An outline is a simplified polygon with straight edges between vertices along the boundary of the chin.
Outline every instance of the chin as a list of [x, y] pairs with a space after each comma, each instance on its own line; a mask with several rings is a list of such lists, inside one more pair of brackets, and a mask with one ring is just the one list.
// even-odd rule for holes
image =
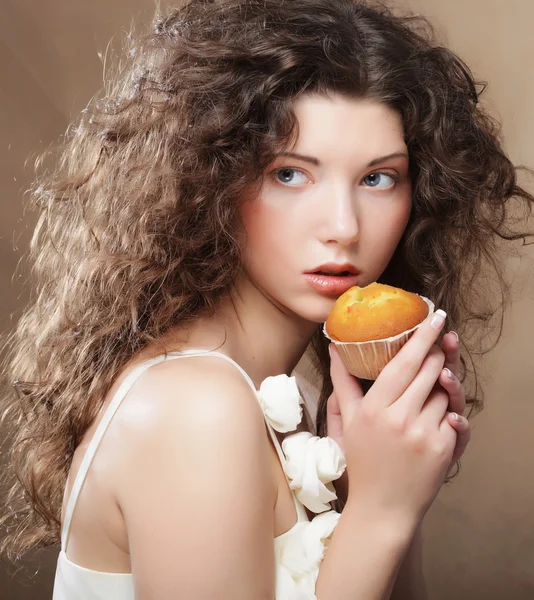
[[292, 307], [293, 312], [303, 319], [318, 324], [323, 324], [327, 319], [338, 297], [319, 296], [310, 300], [304, 300], [297, 306]]

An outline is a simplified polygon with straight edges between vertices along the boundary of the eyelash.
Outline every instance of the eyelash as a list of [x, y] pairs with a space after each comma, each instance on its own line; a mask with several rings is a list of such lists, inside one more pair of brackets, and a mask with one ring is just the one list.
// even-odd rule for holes
[[[308, 177], [306, 173], [301, 169], [295, 167], [283, 166], [285, 167], [280, 167], [271, 172], [270, 176], [271, 175], [275, 182], [280, 184], [286, 187], [299, 187], [295, 186], [287, 185], [282, 182], [277, 178], [277, 174], [285, 170], [289, 170], [294, 171], [305, 174]], [[401, 178], [397, 175], [387, 172], [378, 171], [367, 174], [362, 180], [372, 175], [385, 175], [391, 178], [396, 184], [389, 189], [394, 188], [399, 183]], [[370, 188], [368, 189], [373, 189], [372, 186], [366, 186]], [[381, 191], [387, 191], [386, 189]]]

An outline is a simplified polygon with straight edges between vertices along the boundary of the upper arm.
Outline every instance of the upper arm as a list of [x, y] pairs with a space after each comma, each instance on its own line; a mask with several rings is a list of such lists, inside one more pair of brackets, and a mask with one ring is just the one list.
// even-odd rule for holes
[[136, 387], [133, 404], [142, 407], [139, 414], [124, 425], [130, 428], [129, 437], [135, 436], [133, 447], [126, 458], [117, 495], [126, 523], [136, 596], [137, 600], [186, 598], [205, 599], [273, 599], [274, 593], [273, 509], [275, 498], [268, 444], [262, 413], [251, 389], [234, 367], [219, 360], [190, 358], [169, 361], [152, 369]]

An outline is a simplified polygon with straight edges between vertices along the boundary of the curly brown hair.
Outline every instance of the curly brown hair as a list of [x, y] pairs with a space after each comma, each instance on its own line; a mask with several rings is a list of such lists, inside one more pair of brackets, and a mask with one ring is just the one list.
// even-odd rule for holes
[[[299, 95], [336, 93], [351, 97], [375, 99], [395, 109], [402, 117], [412, 167], [413, 209], [408, 227], [381, 281], [423, 294], [447, 312], [450, 325], [460, 332], [465, 354], [481, 350], [477, 345], [469, 346], [468, 323], [485, 324], [503, 304], [508, 288], [499, 265], [499, 240], [526, 240], [529, 234], [513, 230], [512, 199], [530, 213], [534, 198], [517, 183], [517, 171], [502, 149], [498, 124], [479, 105], [480, 86], [460, 58], [438, 43], [430, 25], [421, 16], [399, 15], [381, 4], [354, 0], [195, 0], [157, 20], [152, 31], [129, 37], [129, 47], [100, 95], [82, 113], [58, 149], [57, 169], [37, 177], [32, 196], [40, 215], [29, 255], [36, 284], [34, 298], [7, 342], [10, 391], [2, 400], [4, 421], [14, 433], [11, 455], [11, 480], [3, 523], [9, 531], [0, 544], [2, 555], [13, 560], [30, 548], [58, 543], [62, 495], [74, 451], [96, 415], [113, 380], [135, 354], [176, 326], [213, 312], [221, 298], [228, 294], [241, 268], [238, 208], [247, 187], [260, 183], [268, 165], [294, 138], [297, 126], [291, 101]], [[319, 330], [310, 342], [323, 383], [317, 421], [317, 433], [324, 436], [326, 401], [331, 389], [326, 341]], [[496, 275], [499, 293], [495, 305], [485, 305], [475, 291], [479, 273], [488, 265]], [[473, 375], [475, 390], [468, 399], [473, 410], [482, 404], [474, 364], [464, 363], [464, 376]]]

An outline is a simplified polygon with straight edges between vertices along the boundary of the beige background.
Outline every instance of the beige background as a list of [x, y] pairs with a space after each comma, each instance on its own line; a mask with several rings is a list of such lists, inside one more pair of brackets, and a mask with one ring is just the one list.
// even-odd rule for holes
[[[534, 421], [534, 354], [529, 341], [534, 338], [534, 247], [507, 261], [509, 275], [514, 281], [514, 304], [507, 316], [503, 338], [495, 350], [484, 360], [483, 367], [487, 380], [485, 411], [475, 419], [473, 438], [459, 479], [443, 490], [427, 518], [425, 528], [426, 551], [425, 564], [432, 600], [532, 600], [534, 596], [534, 448], [530, 442]], [[102, 66], [98, 53], [104, 53], [110, 37], [128, 27], [132, 17], [138, 19], [152, 14], [150, 0], [77, 0], [0, 0], [0, 72], [3, 76], [0, 91], [0, 170], [2, 198], [0, 212], [0, 329], [9, 328], [26, 297], [19, 279], [12, 280], [15, 267], [28, 242], [33, 218], [23, 215], [21, 200], [32, 176], [33, 157], [66, 130], [69, 119], [82, 109], [101, 83]], [[445, 40], [470, 64], [476, 75], [490, 83], [485, 102], [502, 119], [508, 152], [515, 163], [534, 166], [534, 68], [534, 0], [398, 0], [399, 6], [407, 6], [432, 18]], [[31, 581], [15, 581], [0, 566], [0, 598], [9, 600], [50, 599], [56, 551], [48, 551], [42, 554], [40, 570]]]

